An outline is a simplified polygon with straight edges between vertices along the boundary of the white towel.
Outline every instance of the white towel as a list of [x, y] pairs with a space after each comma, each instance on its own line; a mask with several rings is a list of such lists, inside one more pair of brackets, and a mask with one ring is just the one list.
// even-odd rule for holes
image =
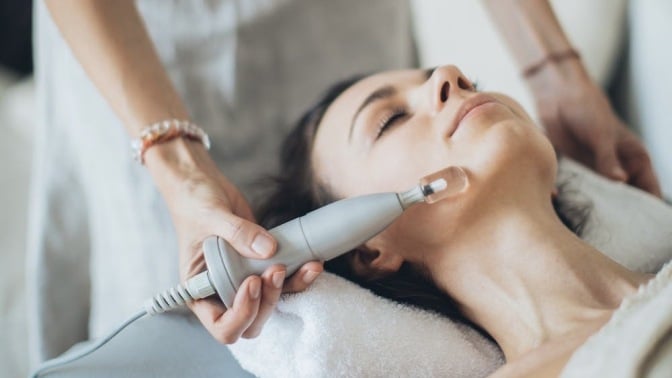
[[251, 340], [242, 339], [230, 347], [243, 368], [261, 377], [389, 377], [393, 376], [414, 377], [484, 377], [504, 362], [498, 347], [470, 328], [458, 325], [446, 318], [381, 298], [362, 288], [333, 274], [325, 273], [304, 293], [286, 296], [281, 300], [275, 313], [269, 320], [259, 337]]

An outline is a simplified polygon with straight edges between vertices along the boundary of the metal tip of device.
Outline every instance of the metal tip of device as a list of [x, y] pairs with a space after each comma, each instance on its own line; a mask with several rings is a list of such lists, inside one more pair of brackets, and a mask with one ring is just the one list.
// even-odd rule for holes
[[469, 184], [468, 176], [463, 168], [456, 166], [451, 166], [427, 176], [423, 177], [420, 181], [419, 185], [405, 192], [398, 193], [401, 202], [404, 209], [415, 203], [423, 202], [431, 204], [441, 200], [458, 194], [464, 191], [468, 188]]
[[426, 185], [423, 185], [422, 188], [423, 194], [426, 196], [439, 192], [446, 189], [448, 185], [445, 179], [444, 178], [440, 178]]
[[458, 166], [451, 166], [425, 177], [420, 180], [425, 202], [430, 204], [461, 193], [467, 189], [469, 185], [468, 177], [464, 169]]

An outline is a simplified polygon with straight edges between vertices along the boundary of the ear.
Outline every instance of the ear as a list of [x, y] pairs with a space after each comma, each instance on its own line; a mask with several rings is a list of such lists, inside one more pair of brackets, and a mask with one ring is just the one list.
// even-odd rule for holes
[[375, 249], [365, 246], [361, 246], [354, 251], [351, 262], [355, 274], [361, 277], [372, 279], [382, 278], [399, 270], [404, 261], [403, 257], [393, 252], [387, 252], [381, 249]]
[[559, 195], [559, 191], [557, 186], [554, 186], [551, 193], [551, 197], [553, 200], [557, 199], [558, 195]]

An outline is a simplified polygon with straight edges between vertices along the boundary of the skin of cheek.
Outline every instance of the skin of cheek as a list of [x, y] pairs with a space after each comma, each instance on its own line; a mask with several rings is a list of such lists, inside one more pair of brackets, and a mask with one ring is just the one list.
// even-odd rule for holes
[[372, 249], [389, 248], [388, 252], [399, 254], [410, 262], [422, 262], [427, 256], [425, 251], [437, 250], [436, 246], [449, 247], [445, 245], [446, 240], [452, 240], [451, 234], [460, 234], [464, 225], [469, 223], [466, 218], [481, 216], [487, 212], [488, 203], [515, 192], [521, 186], [528, 182], [536, 187], [540, 181], [550, 183], [549, 192], [555, 177], [555, 154], [549, 141], [534, 124], [515, 119], [506, 119], [498, 122], [480, 122], [474, 125], [464, 125], [467, 129], [460, 135], [455, 135], [454, 145], [434, 146], [414, 142], [410, 135], [406, 136], [399, 135], [394, 142], [390, 139], [385, 148], [398, 152], [393, 154], [384, 152], [369, 161], [362, 169], [371, 173], [369, 183], [376, 182], [381, 189], [366, 190], [371, 192], [387, 190], [392, 187], [402, 190], [417, 182], [416, 178], [450, 165], [463, 165], [470, 171], [471, 183], [469, 192], [454, 198], [432, 205], [417, 205], [407, 211], [389, 228], [366, 245]]

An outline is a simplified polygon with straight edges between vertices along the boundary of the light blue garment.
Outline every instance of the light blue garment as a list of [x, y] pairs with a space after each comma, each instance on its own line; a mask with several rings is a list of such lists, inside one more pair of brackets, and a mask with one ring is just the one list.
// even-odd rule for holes
[[[30, 339], [32, 363], [59, 354], [76, 342], [105, 333], [139, 308], [146, 297], [177, 283], [177, 242], [167, 208], [145, 168], [132, 161], [125, 129], [71, 54], [51, 20], [43, 2], [36, 2], [36, 73], [39, 111], [31, 196], [28, 249], [28, 290]], [[143, 0], [137, 4], [166, 69], [194, 118], [210, 135], [214, 146], [210, 152], [222, 171], [250, 197], [254, 181], [275, 168], [279, 142], [298, 117], [329, 84], [351, 75], [395, 67], [407, 67], [415, 63], [408, 8], [405, 0], [228, 0], [215, 1]]]
[[[176, 313], [165, 313], [158, 316], [141, 319], [130, 325], [109, 342], [93, 353], [81, 359], [50, 370], [39, 376], [51, 378], [63, 377], [74, 378], [140, 378], [155, 377], [159, 378], [178, 377], [211, 377], [248, 378], [254, 376], [242, 369], [226, 346], [216, 342], [193, 315]], [[75, 346], [63, 355], [67, 356], [90, 346], [87, 342]]]

